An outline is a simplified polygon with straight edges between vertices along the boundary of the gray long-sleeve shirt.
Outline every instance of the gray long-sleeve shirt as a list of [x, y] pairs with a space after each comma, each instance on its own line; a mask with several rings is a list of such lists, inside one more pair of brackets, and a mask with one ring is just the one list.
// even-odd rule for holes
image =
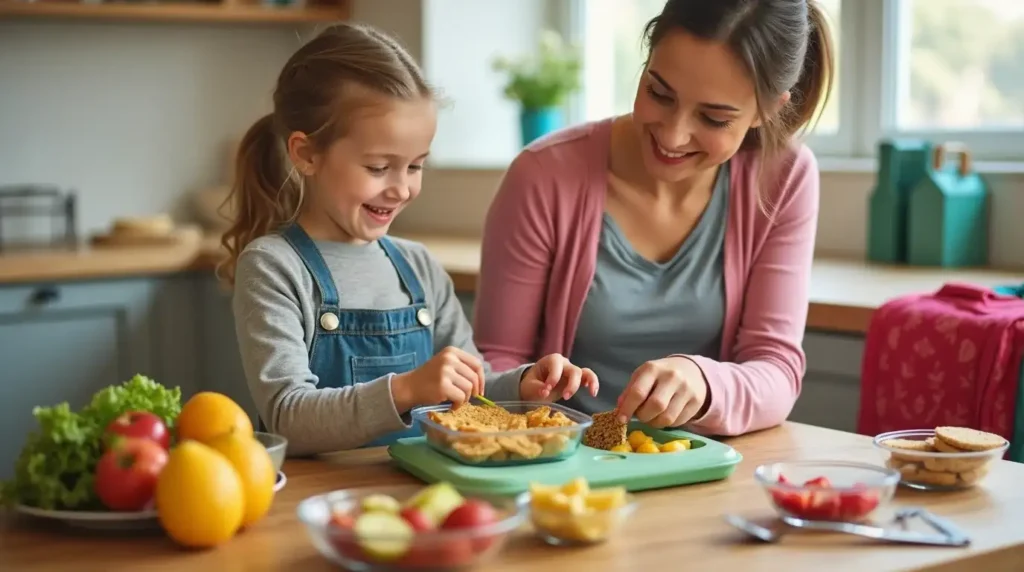
[[[289, 439], [288, 455], [308, 455], [359, 447], [385, 434], [410, 427], [409, 418], [398, 413], [391, 394], [390, 375], [350, 387], [318, 388], [318, 379], [309, 368], [309, 352], [316, 326], [320, 297], [313, 278], [294, 249], [280, 235], [269, 235], [253, 241], [242, 253], [237, 264], [233, 304], [237, 336], [247, 383], [262, 419], [269, 429]], [[412, 302], [402, 286], [396, 270], [378, 242], [362, 245], [319, 241], [315, 242], [331, 272], [341, 297], [340, 307], [384, 310], [408, 305]], [[434, 319], [431, 325], [435, 352], [447, 346], [456, 346], [483, 360], [472, 340], [472, 332], [447, 273], [422, 245], [406, 240], [391, 238], [418, 276]], [[497, 374], [484, 362], [487, 377], [485, 394], [494, 400], [519, 400], [519, 380], [528, 365]]]

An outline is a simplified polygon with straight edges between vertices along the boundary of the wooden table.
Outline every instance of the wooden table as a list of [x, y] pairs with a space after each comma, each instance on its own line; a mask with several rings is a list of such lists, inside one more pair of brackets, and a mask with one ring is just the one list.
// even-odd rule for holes
[[[1000, 461], [981, 488], [954, 493], [927, 493], [899, 490], [895, 504], [924, 506], [953, 520], [974, 538], [971, 548], [892, 546], [852, 537], [795, 533], [774, 546], [749, 542], [723, 522], [721, 515], [727, 511], [760, 518], [771, 512], [751, 473], [758, 464], [774, 460], [813, 459], [880, 461], [868, 438], [789, 422], [782, 427], [730, 440], [745, 459], [731, 479], [721, 482], [639, 493], [641, 506], [623, 535], [608, 543], [585, 549], [550, 548], [523, 532], [492, 564], [480, 568], [495, 572], [580, 568], [591, 571], [676, 571], [685, 569], [684, 563], [699, 564], [699, 570], [873, 571], [890, 570], [1018, 570], [1024, 555], [1024, 465]], [[159, 534], [129, 538], [115, 538], [75, 532], [8, 515], [0, 519], [0, 570], [104, 570], [179, 570], [196, 571], [331, 570], [335, 568], [318, 555], [295, 516], [296, 503], [307, 496], [340, 488], [411, 482], [411, 478], [390, 466], [383, 450], [367, 450], [331, 456], [324, 461], [290, 460], [284, 468], [289, 480], [266, 520], [217, 549], [199, 552], [180, 550]]]

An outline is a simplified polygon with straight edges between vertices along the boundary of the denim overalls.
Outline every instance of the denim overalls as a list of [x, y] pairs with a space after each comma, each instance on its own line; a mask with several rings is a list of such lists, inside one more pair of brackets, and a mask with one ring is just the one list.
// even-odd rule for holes
[[[392, 242], [385, 236], [378, 241], [393, 264], [406, 291], [412, 300], [412, 305], [391, 310], [340, 309], [338, 291], [324, 259], [312, 240], [298, 224], [291, 224], [282, 235], [296, 251], [311, 274], [319, 290], [321, 299], [316, 327], [309, 354], [310, 369], [319, 379], [318, 387], [344, 387], [366, 382], [393, 373], [399, 374], [411, 371], [430, 359], [434, 353], [431, 329], [432, 315], [426, 304], [422, 286], [406, 259]], [[400, 438], [418, 436], [421, 432], [414, 428], [382, 436], [364, 447], [388, 445]]]

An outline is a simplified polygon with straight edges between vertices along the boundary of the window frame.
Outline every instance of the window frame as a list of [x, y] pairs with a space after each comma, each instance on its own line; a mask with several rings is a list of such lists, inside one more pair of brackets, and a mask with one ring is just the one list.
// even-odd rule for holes
[[[1024, 167], [1024, 129], [952, 130], [900, 130], [896, 123], [899, 90], [906, 88], [898, 80], [897, 72], [900, 68], [901, 42], [909, 41], [909, 35], [899, 33], [908, 23], [906, 17], [911, 3], [900, 0], [841, 0], [838, 90], [831, 95], [839, 100], [839, 129], [831, 134], [807, 134], [805, 141], [822, 158], [845, 160], [875, 159], [880, 140], [894, 137], [927, 139], [934, 142], [957, 141], [967, 145], [974, 159], [984, 162], [1014, 163]], [[594, 35], [588, 33], [586, 24], [588, 9], [595, 9], [587, 0], [568, 0], [564, 9], [563, 27], [568, 37], [587, 54], [588, 46], [596, 42]], [[573, 122], [586, 121], [587, 95], [595, 75], [592, 68], [598, 65], [584, 58], [583, 88], [570, 104], [570, 116]]]

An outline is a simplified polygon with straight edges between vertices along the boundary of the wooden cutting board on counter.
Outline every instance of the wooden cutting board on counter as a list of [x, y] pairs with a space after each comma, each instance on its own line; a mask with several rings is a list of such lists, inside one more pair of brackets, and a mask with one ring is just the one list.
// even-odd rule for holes
[[198, 243], [202, 238], [202, 230], [196, 225], [176, 225], [168, 215], [157, 215], [150, 217], [131, 217], [115, 219], [109, 232], [95, 235], [91, 238], [91, 245], [95, 247], [111, 247], [174, 246]]

